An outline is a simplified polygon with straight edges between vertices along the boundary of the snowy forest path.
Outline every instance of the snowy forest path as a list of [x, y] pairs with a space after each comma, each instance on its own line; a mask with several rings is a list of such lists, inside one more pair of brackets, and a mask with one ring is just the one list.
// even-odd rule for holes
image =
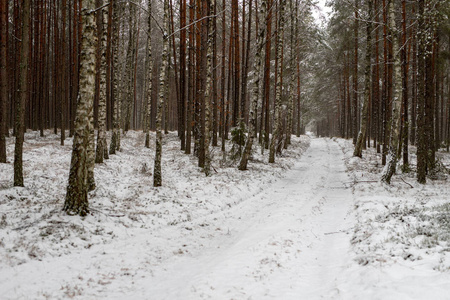
[[345, 186], [349, 181], [344, 163], [344, 156], [338, 144], [330, 139], [318, 138], [311, 140], [311, 146], [293, 168], [287, 172], [286, 176], [265, 189], [260, 193], [221, 213], [210, 216], [210, 222], [227, 233], [206, 239], [203, 251], [178, 258], [166, 264], [163, 270], [155, 271], [146, 292], [155, 295], [166, 295], [168, 299], [262, 299], [266, 298], [281, 299], [328, 299], [339, 295], [338, 278], [349, 264], [350, 237], [348, 233], [353, 225], [354, 219], [351, 213], [353, 200], [351, 190]]

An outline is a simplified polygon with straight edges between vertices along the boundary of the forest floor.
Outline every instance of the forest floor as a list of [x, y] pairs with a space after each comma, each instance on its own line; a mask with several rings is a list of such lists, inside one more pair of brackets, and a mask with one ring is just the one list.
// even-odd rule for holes
[[[273, 164], [268, 164], [266, 156], [257, 148], [246, 172], [238, 171], [230, 158], [224, 160], [218, 147], [213, 150], [213, 174], [207, 178], [202, 174], [195, 157], [181, 153], [175, 132], [165, 136], [163, 146], [163, 187], [152, 188], [152, 172], [154, 148], [145, 149], [143, 132], [130, 132], [122, 138], [122, 150], [95, 169], [97, 188], [89, 194], [91, 213], [87, 217], [67, 216], [61, 211], [66, 190], [72, 145], [69, 138], [64, 146], [59, 146], [58, 136], [49, 133], [42, 139], [37, 132], [27, 132], [24, 148], [25, 188], [13, 188], [13, 138], [7, 138], [9, 163], [0, 165], [0, 298], [9, 299], [285, 299], [449, 299], [450, 280], [450, 155], [446, 152], [438, 152], [439, 169], [425, 185], [416, 184], [413, 172], [404, 174], [397, 172], [390, 186], [379, 183], [381, 159], [373, 148], [364, 151], [362, 159], [352, 157], [353, 146], [350, 141], [335, 138], [293, 137], [292, 146]], [[411, 146], [411, 167], [415, 169], [415, 153]]]

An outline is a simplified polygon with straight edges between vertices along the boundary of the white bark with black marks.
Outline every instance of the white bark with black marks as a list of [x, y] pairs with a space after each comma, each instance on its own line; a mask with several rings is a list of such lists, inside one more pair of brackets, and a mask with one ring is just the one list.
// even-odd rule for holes
[[281, 128], [280, 123], [281, 104], [282, 84], [282, 72], [283, 68], [282, 63], [283, 43], [284, 27], [284, 9], [286, 0], [280, 0], [279, 5], [278, 33], [277, 46], [278, 71], [277, 74], [275, 92], [275, 109], [274, 128], [271, 139], [270, 143], [269, 152], [269, 163], [275, 163], [275, 154], [277, 147], [278, 149], [279, 137]]
[[[248, 160], [251, 154], [253, 142], [256, 137], [256, 133], [257, 111], [260, 96], [259, 92], [260, 90], [261, 68], [262, 62], [262, 58], [261, 54], [264, 44], [265, 26], [260, 26], [260, 30], [257, 36], [257, 46], [255, 56], [255, 76], [249, 115], [249, 122], [248, 137], [245, 144], [240, 161], [238, 169], [241, 170], [247, 170]], [[262, 17], [266, 18], [267, 8], [267, 0], [263, 0], [260, 7], [260, 13]]]
[[106, 81], [106, 72], [107, 68], [106, 61], [107, 35], [107, 29], [108, 12], [107, 8], [105, 8], [99, 12], [99, 13], [102, 18], [102, 25], [103, 25], [101, 38], [100, 45], [101, 49], [101, 53], [100, 78], [100, 92], [98, 114], [98, 128], [97, 143], [95, 163], [103, 163], [103, 160], [109, 158], [108, 156], [106, 134], [106, 88], [107, 90]]
[[97, 39], [96, 34], [96, 24], [94, 18], [95, 0], [83, 0], [82, 21], [82, 36], [80, 62], [80, 77], [78, 101], [76, 113], [71, 163], [67, 191], [63, 210], [72, 215], [78, 214], [82, 216], [86, 215], [89, 211], [87, 195], [88, 191], [88, 148], [90, 129], [90, 122], [89, 117], [93, 109], [95, 86], [96, 48]]
[[399, 51], [399, 44], [395, 21], [394, 1], [390, 0], [388, 5], [389, 25], [393, 33], [392, 36], [392, 41], [394, 57], [394, 68], [393, 91], [392, 117], [390, 135], [390, 143], [388, 151], [387, 163], [382, 172], [381, 181], [390, 184], [391, 178], [395, 172], [398, 159], [398, 152], [400, 133], [401, 111], [402, 96], [401, 85], [401, 60]]
[[163, 43], [162, 60], [160, 69], [159, 92], [157, 103], [156, 128], [155, 158], [154, 164], [153, 185], [157, 187], [162, 185], [162, 172], [161, 168], [162, 148], [162, 114], [166, 96], [165, 91], [166, 93], [166, 81], [168, 80], [169, 48], [169, 22], [168, 18], [169, 12], [169, 7], [168, 0], [164, 0], [164, 22]]

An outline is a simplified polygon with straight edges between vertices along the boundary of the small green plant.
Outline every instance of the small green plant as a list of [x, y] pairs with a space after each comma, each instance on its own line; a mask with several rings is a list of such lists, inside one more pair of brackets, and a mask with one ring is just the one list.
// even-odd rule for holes
[[402, 173], [410, 173], [411, 171], [410, 165], [408, 164], [403, 164], [401, 168]]
[[230, 153], [230, 157], [232, 160], [236, 160], [240, 157], [242, 153], [243, 147], [245, 144], [247, 136], [246, 135], [247, 132], [245, 124], [243, 121], [239, 122], [239, 126], [231, 129], [231, 137], [232, 147]]

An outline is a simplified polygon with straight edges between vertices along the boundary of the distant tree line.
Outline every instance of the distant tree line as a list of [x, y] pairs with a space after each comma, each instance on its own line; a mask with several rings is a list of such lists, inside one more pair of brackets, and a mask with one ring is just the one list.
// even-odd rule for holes
[[375, 147], [381, 155], [383, 165], [389, 164], [382, 176], [382, 180], [389, 183], [397, 162], [402, 161], [402, 170], [407, 173], [410, 169], [409, 157], [410, 145], [417, 146], [417, 180], [422, 183], [426, 182], [427, 174], [432, 174], [436, 166], [436, 152], [440, 149], [449, 150], [450, 138], [450, 41], [450, 5], [448, 1], [438, 0], [419, 0], [415, 1], [395, 0], [355, 0], [349, 1], [337, 0], [332, 3], [334, 13], [326, 31], [327, 47], [323, 47], [318, 59], [328, 62], [328, 68], [318, 75], [334, 88], [316, 96], [327, 106], [326, 113], [317, 119], [317, 127], [321, 135], [332, 135], [352, 139], [355, 146], [354, 155], [362, 157], [365, 147]]

